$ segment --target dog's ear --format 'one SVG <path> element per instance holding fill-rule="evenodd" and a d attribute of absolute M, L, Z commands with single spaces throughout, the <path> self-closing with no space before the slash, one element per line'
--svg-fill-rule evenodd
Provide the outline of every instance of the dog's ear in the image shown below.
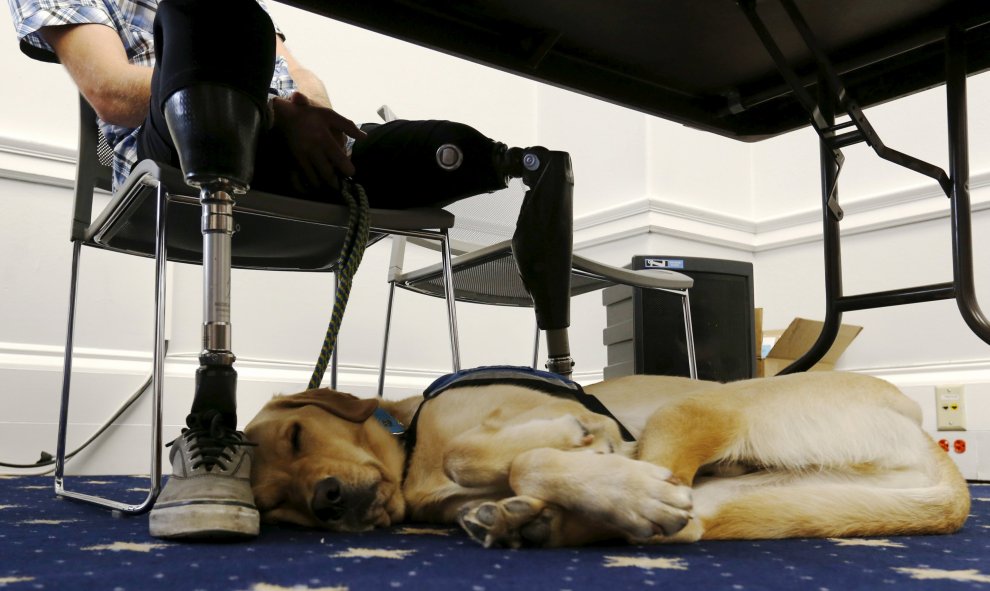
<path fill-rule="evenodd" d="M 276 397 L 269 404 L 271 408 L 298 408 L 309 405 L 316 406 L 330 413 L 346 420 L 358 423 L 362 422 L 369 418 L 379 406 L 379 402 L 377 398 L 364 399 L 345 393 L 325 388 L 307 390 L 298 394 Z"/>

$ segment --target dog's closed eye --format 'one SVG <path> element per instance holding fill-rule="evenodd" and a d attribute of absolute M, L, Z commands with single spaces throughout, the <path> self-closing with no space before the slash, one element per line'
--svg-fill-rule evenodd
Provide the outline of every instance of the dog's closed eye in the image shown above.
<path fill-rule="evenodd" d="M 291 428 L 290 433 L 290 440 L 293 452 L 294 453 L 298 453 L 301 449 L 301 439 L 302 425 L 298 423 L 294 423 Z"/>

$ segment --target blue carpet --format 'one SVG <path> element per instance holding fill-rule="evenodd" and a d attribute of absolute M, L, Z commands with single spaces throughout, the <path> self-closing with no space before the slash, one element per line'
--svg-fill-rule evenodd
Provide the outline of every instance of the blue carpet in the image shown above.
<path fill-rule="evenodd" d="M 242 590 L 246 591 L 419 589 L 480 591 L 537 589 L 541 591 L 647 589 L 706 591 L 792 590 L 847 591 L 858 589 L 931 590 L 990 589 L 990 485 L 973 485 L 973 514 L 960 534 L 944 536 L 838 540 L 805 539 L 752 542 L 708 542 L 679 546 L 608 546 L 555 550 L 484 550 L 454 528 L 412 525 L 361 534 L 337 534 L 279 526 L 264 526 L 260 538 L 239 544 L 167 543 L 148 536 L 146 517 L 113 518 L 108 511 L 53 497 L 51 477 L 0 477 L 0 590 L 37 589 L 131 591 L 177 590 Z M 144 497 L 140 490 L 148 480 L 128 477 L 73 478 L 70 489 L 134 495 L 134 503 Z"/>

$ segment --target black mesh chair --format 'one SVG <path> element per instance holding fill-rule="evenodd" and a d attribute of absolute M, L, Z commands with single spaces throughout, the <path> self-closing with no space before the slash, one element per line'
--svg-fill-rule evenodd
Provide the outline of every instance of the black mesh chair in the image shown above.
<path fill-rule="evenodd" d="M 198 191 L 186 184 L 180 170 L 148 160 L 139 163 L 103 210 L 93 217 L 93 199 L 95 189 L 110 191 L 112 154 L 97 126 L 95 112 L 81 96 L 79 148 L 71 237 L 73 249 L 68 321 L 55 474 L 56 494 L 104 506 L 123 513 L 141 513 L 151 508 L 161 488 L 162 415 L 166 261 L 196 264 L 203 263 L 202 211 Z M 130 504 L 67 490 L 64 483 L 65 454 L 73 354 L 73 332 L 80 257 L 83 246 L 155 259 L 155 319 L 151 386 L 152 393 L 150 487 L 147 499 L 139 504 Z M 231 268 L 289 271 L 333 272 L 344 238 L 349 215 L 347 207 L 252 191 L 237 197 L 233 217 L 236 230 L 231 245 Z M 444 265 L 449 271 L 450 255 L 447 233 L 455 217 L 444 209 L 370 210 L 370 243 L 392 234 L 438 241 Z M 448 306 L 450 331 L 455 331 L 452 298 Z"/>

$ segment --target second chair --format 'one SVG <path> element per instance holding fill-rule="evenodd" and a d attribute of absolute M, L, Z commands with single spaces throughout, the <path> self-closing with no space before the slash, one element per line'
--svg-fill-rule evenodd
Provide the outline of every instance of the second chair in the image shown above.
<path fill-rule="evenodd" d="M 516 268 L 510 239 L 489 246 L 472 249 L 464 244 L 455 243 L 456 256 L 452 260 L 452 275 L 454 299 L 461 302 L 532 308 L 533 302 Z M 685 337 L 690 377 L 697 378 L 697 373 L 690 305 L 689 290 L 693 285 L 693 279 L 687 275 L 667 270 L 629 270 L 600 263 L 579 255 L 572 255 L 570 288 L 571 297 L 618 285 L 669 292 L 680 296 L 683 308 Z M 407 240 L 401 237 L 394 237 L 388 275 L 390 289 L 386 314 L 384 339 L 379 379 L 379 397 L 383 395 L 394 298 L 396 288 L 436 297 L 444 297 L 445 287 L 443 268 L 439 264 L 407 272 L 402 270 Z M 537 327 L 534 348 L 532 366 L 536 369 L 539 361 L 540 331 Z M 456 333 L 452 331 L 452 346 L 455 352 L 455 358 L 459 356 L 459 345 L 456 341 Z M 459 362 L 455 361 L 454 371 L 460 370 Z M 408 241 L 427 246 L 420 241 L 413 239 Z"/>

